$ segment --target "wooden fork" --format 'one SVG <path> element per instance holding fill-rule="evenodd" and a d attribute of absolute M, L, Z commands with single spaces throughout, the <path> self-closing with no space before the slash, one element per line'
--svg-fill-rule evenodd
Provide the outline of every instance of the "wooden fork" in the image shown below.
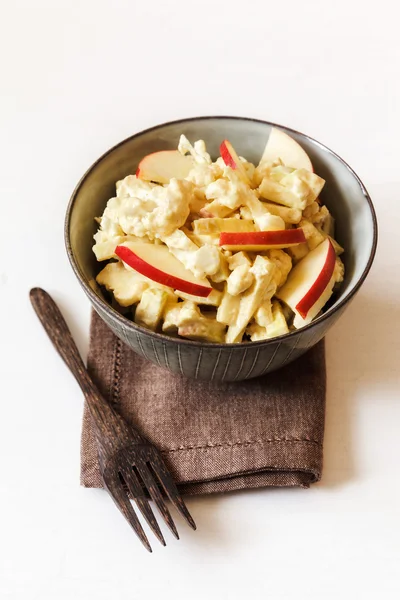
<path fill-rule="evenodd" d="M 105 487 L 119 509 L 128 521 L 147 550 L 152 551 L 145 533 L 127 495 L 127 489 L 149 526 L 161 543 L 165 546 L 165 541 L 149 503 L 146 490 L 175 537 L 179 539 L 178 533 L 164 499 L 163 491 L 192 528 L 197 528 L 183 501 L 173 480 L 164 463 L 159 451 L 135 429 L 127 424 L 111 405 L 105 400 L 88 374 L 69 329 L 59 309 L 48 293 L 40 288 L 33 288 L 30 292 L 31 303 L 43 326 L 55 347 L 77 380 L 85 396 L 93 421 L 98 447 L 100 469 Z"/>

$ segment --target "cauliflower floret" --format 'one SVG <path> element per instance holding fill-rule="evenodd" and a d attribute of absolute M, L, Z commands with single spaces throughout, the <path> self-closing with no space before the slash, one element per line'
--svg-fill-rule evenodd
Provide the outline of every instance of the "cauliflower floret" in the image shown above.
<path fill-rule="evenodd" d="M 180 336 L 196 340 L 212 342 L 223 342 L 225 330 L 225 326 L 214 319 L 204 317 L 197 306 L 193 302 L 187 301 L 182 303 L 178 319 L 178 332 Z"/>
<path fill-rule="evenodd" d="M 204 141 L 200 139 L 194 142 L 194 150 L 197 155 L 201 157 L 209 163 L 211 163 L 211 159 L 209 154 L 207 153 L 206 149 L 206 145 Z"/>
<path fill-rule="evenodd" d="M 317 203 L 313 203 L 318 206 L 318 211 L 313 213 L 310 219 L 312 221 L 314 229 L 318 232 L 314 236 L 321 236 L 323 240 L 329 238 L 334 248 L 337 255 L 343 254 L 344 249 L 334 238 L 334 219 L 325 205 L 320 207 Z M 310 249 L 312 249 L 309 241 L 307 239 Z M 303 212 L 304 216 L 306 215 L 306 211 Z M 307 238 L 307 234 L 305 230 L 305 234 Z M 311 231 L 310 226 L 308 231 Z M 319 237 L 315 239 L 322 239 Z"/>
<path fill-rule="evenodd" d="M 235 343 L 240 342 L 247 326 L 249 322 L 265 297 L 267 291 L 271 284 L 274 274 L 276 268 L 274 263 L 267 258 L 258 255 L 255 260 L 254 264 L 251 268 L 251 272 L 253 273 L 255 280 L 251 287 L 246 290 L 240 298 L 240 306 L 236 322 L 229 326 L 226 336 L 226 343 Z"/>
<path fill-rule="evenodd" d="M 166 186 L 154 186 L 142 197 L 127 196 L 111 198 L 108 202 L 100 223 L 101 230 L 106 232 L 113 237 L 126 234 L 141 237 L 148 236 L 152 239 L 162 235 L 168 235 L 184 224 L 190 212 L 189 206 L 193 196 L 193 184 L 184 180 L 171 179 L 170 183 Z"/>
<path fill-rule="evenodd" d="M 259 325 L 255 322 L 254 322 L 247 326 L 246 331 L 246 335 L 248 335 L 253 342 L 260 341 L 266 339 L 267 333 L 267 331 L 265 327 Z"/>
<path fill-rule="evenodd" d="M 206 187 L 205 193 L 207 200 L 218 200 L 222 205 L 231 209 L 232 211 L 240 207 L 242 203 L 242 196 L 240 188 L 233 182 L 225 179 L 219 179 L 211 183 Z"/>
<path fill-rule="evenodd" d="M 178 334 L 183 337 L 193 340 L 196 340 L 208 342 L 222 343 L 224 340 L 225 330 L 226 326 L 211 318 L 207 318 L 203 317 L 202 319 L 193 319 L 193 321 L 180 326 L 178 330 Z"/>
<path fill-rule="evenodd" d="M 147 288 L 143 293 L 139 303 L 136 308 L 134 319 L 136 323 L 154 331 L 156 330 L 161 320 L 165 306 L 169 296 L 168 293 L 161 289 L 157 288 Z"/>
<path fill-rule="evenodd" d="M 176 229 L 174 232 L 167 236 L 164 236 L 159 239 L 166 244 L 173 254 L 172 250 L 179 250 L 191 252 L 197 252 L 198 248 L 195 243 L 193 243 L 182 229 Z"/>
<path fill-rule="evenodd" d="M 330 213 L 327 207 L 324 204 L 320 209 L 316 216 L 314 218 L 313 222 L 318 226 L 322 228 L 323 232 L 327 234 L 333 238 L 335 233 L 335 219 Z"/>
<path fill-rule="evenodd" d="M 306 242 L 304 242 L 288 248 L 287 249 L 288 254 L 290 255 L 294 263 L 296 264 L 309 253 L 309 248 Z"/>
<path fill-rule="evenodd" d="M 195 164 L 185 179 L 193 183 L 199 188 L 205 188 L 210 185 L 218 179 L 222 174 L 218 166 L 214 163 L 210 164 L 205 163 L 201 164 Z"/>
<path fill-rule="evenodd" d="M 220 258 L 221 256 L 219 248 L 211 245 L 205 245 L 199 248 L 182 230 L 177 229 L 171 235 L 161 237 L 162 241 L 167 245 L 170 251 L 188 270 L 192 271 L 195 276 L 201 278 L 215 274 L 220 267 Z"/>
<path fill-rule="evenodd" d="M 255 193 L 240 177 L 234 170 L 229 167 L 225 167 L 224 172 L 224 177 L 212 183 L 205 188 L 205 194 L 207 199 L 212 201 L 204 206 L 205 214 L 201 216 L 212 216 L 224 218 L 242 206 L 246 204 L 246 199 L 249 194 L 255 195 Z"/>
<path fill-rule="evenodd" d="M 218 248 L 220 255 L 220 266 L 216 273 L 210 276 L 211 280 L 216 283 L 221 283 L 227 280 L 230 274 L 230 271 L 228 266 L 228 262 L 227 258 L 222 251 Z"/>
<path fill-rule="evenodd" d="M 263 204 L 271 214 L 281 217 L 285 223 L 290 224 L 298 224 L 302 217 L 302 211 L 299 209 L 295 209 L 282 206 L 273 203 L 267 202 L 263 202 Z"/>
<path fill-rule="evenodd" d="M 344 265 L 342 261 L 339 257 L 336 257 L 335 267 L 334 269 L 334 273 L 335 283 L 339 283 L 343 282 L 344 278 L 344 272 L 345 270 Z"/>
<path fill-rule="evenodd" d="M 308 206 L 317 199 L 325 184 L 325 180 L 309 170 L 301 168 L 303 169 L 294 169 L 289 173 L 285 173 L 283 177 L 280 180 L 280 184 L 292 191 L 295 195 L 301 194 L 303 190 L 306 190 L 306 202 Z"/>
<path fill-rule="evenodd" d="M 267 327 L 271 323 L 273 319 L 272 312 L 272 302 L 270 298 L 266 298 L 259 307 L 255 313 L 254 317 L 255 323 L 261 327 Z"/>
<path fill-rule="evenodd" d="M 115 250 L 117 246 L 122 244 L 125 242 L 148 241 L 148 238 L 138 238 L 134 236 L 118 236 L 109 239 L 103 242 L 97 242 L 92 248 L 97 260 L 100 261 L 108 260 L 112 258 L 117 258 L 115 254 Z"/>
<path fill-rule="evenodd" d="M 108 260 L 115 257 L 115 248 L 121 243 L 127 241 L 127 236 L 118 236 L 104 242 L 99 242 L 93 245 L 92 249 L 96 257 L 97 261 L 101 261 Z"/>
<path fill-rule="evenodd" d="M 344 249 L 334 238 L 329 235 L 318 225 L 315 226 L 315 227 L 319 234 L 322 235 L 323 239 L 329 238 L 334 248 L 336 255 L 338 256 L 344 253 Z"/>
<path fill-rule="evenodd" d="M 201 187 L 195 187 L 193 191 L 192 197 L 189 203 L 190 215 L 189 213 L 188 221 L 192 221 L 193 219 L 197 218 L 200 213 L 204 208 L 207 203 L 203 189 Z M 194 184 L 196 186 L 198 185 L 195 182 Z"/>
<path fill-rule="evenodd" d="M 303 218 L 300 223 L 300 226 L 303 227 L 309 249 L 311 250 L 328 237 L 330 240 L 334 248 L 337 255 L 341 255 L 344 251 L 343 247 L 333 238 L 334 228 L 334 220 L 326 206 L 319 206 L 317 202 L 315 202 L 303 211 Z M 312 207 L 315 207 L 310 211 L 309 211 Z M 318 210 L 314 210 L 316 206 Z M 306 215 L 310 216 L 306 219 Z"/>
<path fill-rule="evenodd" d="M 258 166 L 255 169 L 253 178 L 255 185 L 259 186 L 264 178 L 270 174 L 272 167 L 283 166 L 283 161 L 279 158 L 274 161 L 264 161 L 260 162 Z"/>
<path fill-rule="evenodd" d="M 176 229 L 184 225 L 190 211 L 189 206 L 193 196 L 193 185 L 189 182 L 182 180 L 178 180 L 173 178 L 165 188 L 160 188 L 166 191 L 157 208 L 148 215 L 148 230 L 153 233 L 159 236 L 164 235 L 169 235 Z"/>
<path fill-rule="evenodd" d="M 140 301 L 143 293 L 149 286 L 148 280 L 133 270 L 129 271 L 125 268 L 121 262 L 113 262 L 106 265 L 104 269 L 97 275 L 96 280 L 99 285 L 105 286 L 108 291 L 112 291 L 115 299 L 120 305 L 125 307 L 130 306 Z"/>
<path fill-rule="evenodd" d="M 134 197 L 139 198 L 145 200 L 151 192 L 157 185 L 138 178 L 134 175 L 130 175 L 116 183 L 116 193 L 117 197 Z"/>
<path fill-rule="evenodd" d="M 279 216 L 266 213 L 257 218 L 257 224 L 260 230 L 260 231 L 264 231 L 281 230 L 285 229 L 285 223 L 283 219 Z"/>
<path fill-rule="evenodd" d="M 252 220 L 252 214 L 248 206 L 241 206 L 239 210 L 241 219 L 246 220 Z"/>
<path fill-rule="evenodd" d="M 259 187 L 259 192 L 262 197 L 273 202 L 293 208 L 297 208 L 303 210 L 310 204 L 316 200 L 324 185 L 325 181 L 315 174 L 305 169 L 292 169 L 288 167 L 279 166 L 275 167 L 271 167 L 263 179 Z"/>
<path fill-rule="evenodd" d="M 115 198 L 113 198 L 108 201 L 105 211 L 100 219 L 100 227 L 98 231 L 94 236 L 96 243 L 102 243 L 116 237 L 124 236 L 125 234 L 118 222 L 117 211 L 117 206 L 113 205 L 120 205 L 120 201 Z"/>
<path fill-rule="evenodd" d="M 100 230 L 93 236 L 96 243 L 94 245 L 92 249 L 98 261 L 108 260 L 112 258 L 117 258 L 115 254 L 115 248 L 125 242 L 132 242 L 151 243 L 148 237 L 139 238 L 135 236 L 128 236 L 122 235 L 114 236 L 110 236 L 107 231 Z"/>
<path fill-rule="evenodd" d="M 117 302 L 122 306 L 127 307 L 139 302 L 144 291 L 149 288 L 158 289 L 164 292 L 169 296 L 174 297 L 174 290 L 170 287 L 159 284 L 143 276 L 121 261 L 108 263 L 97 276 L 96 280 L 99 285 L 105 286 L 108 291 L 112 291 Z"/>
<path fill-rule="evenodd" d="M 249 288 L 252 284 L 254 280 L 254 275 L 250 270 L 251 268 L 247 264 L 242 264 L 234 269 L 229 276 L 227 282 L 227 290 L 230 295 L 235 296 L 240 294 Z"/>
<path fill-rule="evenodd" d="M 281 307 L 278 301 L 274 301 L 272 304 L 272 320 L 265 328 L 256 323 L 252 324 L 246 329 L 246 333 L 250 336 L 251 341 L 259 341 L 264 339 L 268 339 L 289 333 L 289 330 Z"/>
<path fill-rule="evenodd" d="M 129 197 L 118 198 L 110 199 L 107 205 L 104 215 L 108 216 L 109 212 L 115 213 L 115 219 L 119 224 L 124 233 L 141 237 L 149 235 L 153 238 L 153 233 L 149 230 L 147 218 L 150 213 L 157 208 L 155 203 L 151 201 L 144 201 L 138 198 Z M 103 228 L 103 223 L 100 224 Z"/>
<path fill-rule="evenodd" d="M 168 298 L 166 304 L 165 303 L 162 319 L 163 317 L 162 330 L 163 332 L 172 334 L 178 332 L 178 326 L 179 316 L 182 304 L 177 301 L 179 300 L 175 297 L 176 298 Z"/>
<path fill-rule="evenodd" d="M 280 249 L 272 249 L 268 251 L 268 255 L 271 261 L 275 263 L 276 269 L 274 280 L 278 289 L 286 282 L 288 275 L 292 268 L 292 262 L 291 258 L 284 250 Z"/>
<path fill-rule="evenodd" d="M 115 239 L 119 239 L 123 237 L 125 237 L 124 236 L 123 232 L 118 234 L 119 235 L 109 235 L 107 231 L 103 231 L 102 229 L 99 229 L 93 237 L 94 241 L 95 240 L 96 244 L 102 244 L 110 241 Z"/>
<path fill-rule="evenodd" d="M 240 251 L 235 253 L 230 257 L 227 258 L 229 267 L 232 271 L 241 265 L 248 265 L 249 267 L 253 264 L 252 263 L 247 253 L 243 251 Z"/>
<path fill-rule="evenodd" d="M 191 154 L 196 163 L 201 164 L 211 164 L 212 162 L 209 154 L 207 153 L 205 143 L 202 139 L 195 142 L 193 147 L 186 137 L 183 133 L 180 137 L 178 146 L 178 150 L 182 155 Z"/>
<path fill-rule="evenodd" d="M 236 171 L 229 167 L 225 167 L 224 173 L 224 177 L 210 184 L 205 190 L 206 198 L 213 201 L 205 206 L 205 210 L 212 216 L 224 218 L 234 211 L 238 209 L 243 205 L 247 205 L 247 200 L 248 196 L 257 198 L 256 194 L 241 178 Z"/>
<path fill-rule="evenodd" d="M 255 191 L 248 188 L 248 187 L 241 183 L 240 196 L 241 201 L 244 206 L 245 207 L 240 209 L 242 218 L 250 216 L 254 221 L 257 227 L 260 231 L 277 230 L 285 229 L 285 222 L 279 215 L 275 215 L 270 212 L 266 203 L 260 201 Z"/>
<path fill-rule="evenodd" d="M 314 219 L 316 219 L 319 212 L 320 207 L 317 201 L 314 201 L 304 209 L 303 213 L 303 217 L 313 223 L 314 223 Z"/>
<path fill-rule="evenodd" d="M 220 249 L 212 245 L 205 245 L 200 247 L 192 257 L 192 264 L 189 260 L 189 267 L 195 275 L 200 273 L 204 273 L 204 276 L 213 276 L 218 272 L 221 266 L 221 258 L 222 258 Z"/>
<path fill-rule="evenodd" d="M 307 243 L 309 250 L 312 250 L 318 246 L 319 244 L 323 242 L 326 236 L 322 235 L 314 225 L 308 220 L 303 218 L 298 225 L 302 228 L 307 241 Z"/>

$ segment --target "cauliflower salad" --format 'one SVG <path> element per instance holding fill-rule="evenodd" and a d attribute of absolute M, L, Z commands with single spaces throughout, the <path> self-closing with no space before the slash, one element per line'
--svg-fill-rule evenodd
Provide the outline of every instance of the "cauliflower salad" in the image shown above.
<path fill-rule="evenodd" d="M 164 150 L 145 156 L 139 164 L 136 175 L 129 175 L 116 183 L 116 195 L 109 200 L 101 217 L 93 248 L 97 260 L 107 263 L 97 276 L 97 283 L 109 292 L 112 305 L 140 326 L 169 335 L 208 342 L 231 343 L 266 340 L 302 327 L 316 318 L 344 278 L 344 266 L 339 256 L 344 250 L 334 238 L 334 220 L 326 206 L 318 199 L 325 181 L 315 173 L 308 155 L 296 141 L 280 129 L 273 128 L 258 166 L 239 156 L 228 139 L 220 145 L 220 157 L 213 162 L 202 139 L 193 144 L 182 134 L 177 150 Z"/>

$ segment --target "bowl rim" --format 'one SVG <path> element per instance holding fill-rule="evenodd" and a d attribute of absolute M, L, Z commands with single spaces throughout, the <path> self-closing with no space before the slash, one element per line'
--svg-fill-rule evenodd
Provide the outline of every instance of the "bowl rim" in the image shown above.
<path fill-rule="evenodd" d="M 303 332 L 308 331 L 329 318 L 335 313 L 343 308 L 356 294 L 365 280 L 371 268 L 376 253 L 378 237 L 378 230 L 376 214 L 370 195 L 360 178 L 345 160 L 331 149 L 312 137 L 292 128 L 269 121 L 256 118 L 224 115 L 210 116 L 206 115 L 168 121 L 140 131 L 124 139 L 103 153 L 85 172 L 78 182 L 72 194 L 67 207 L 64 223 L 64 240 L 69 260 L 75 274 L 94 307 L 104 311 L 114 320 L 118 321 L 122 327 L 126 327 L 136 333 L 142 333 L 161 341 L 167 341 L 190 347 L 220 348 L 244 348 L 265 346 L 270 345 L 300 336 Z M 172 125 L 196 121 L 205 121 L 210 119 L 248 121 L 276 127 L 290 133 L 298 134 L 338 159 L 347 169 L 356 180 L 368 204 L 372 220 L 373 230 L 373 236 L 370 254 L 365 268 L 355 285 L 345 297 L 327 311 L 307 325 L 299 329 L 277 337 L 253 342 L 225 343 L 205 342 L 172 337 L 162 333 L 157 333 L 138 325 L 121 314 L 95 293 L 86 280 L 74 256 L 70 240 L 70 225 L 73 208 L 78 194 L 87 177 L 105 157 L 124 144 L 147 133 Z"/>

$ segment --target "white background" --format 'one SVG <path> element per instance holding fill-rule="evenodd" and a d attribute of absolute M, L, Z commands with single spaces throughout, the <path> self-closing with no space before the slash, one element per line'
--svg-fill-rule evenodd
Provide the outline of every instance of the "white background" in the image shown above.
<path fill-rule="evenodd" d="M 0 597 L 5 600 L 128 599 L 146 598 L 277 599 L 399 598 L 400 521 L 399 272 L 400 164 L 399 59 L 398 25 L 392 0 L 369 2 L 352 0 L 271 2 L 202 0 L 142 1 L 0 0 L 0 203 L 1 410 L 0 427 Z M 257 117 L 285 124 L 310 134 L 341 154 L 363 179 L 375 203 L 380 227 L 380 240 L 375 264 L 359 295 L 327 337 L 328 388 L 324 472 L 322 482 L 308 490 L 262 490 L 187 500 L 199 527 L 195 534 L 179 521 L 180 543 L 167 536 L 167 549 L 154 543 L 154 555 L 146 554 L 104 492 L 79 488 L 79 450 L 82 397 L 77 385 L 53 349 L 29 305 L 28 290 L 38 284 L 50 292 L 62 308 L 82 352 L 87 354 L 89 305 L 67 261 L 63 239 L 63 217 L 71 191 L 86 168 L 110 146 L 139 130 L 167 120 L 207 114 L 222 114 Z"/>

